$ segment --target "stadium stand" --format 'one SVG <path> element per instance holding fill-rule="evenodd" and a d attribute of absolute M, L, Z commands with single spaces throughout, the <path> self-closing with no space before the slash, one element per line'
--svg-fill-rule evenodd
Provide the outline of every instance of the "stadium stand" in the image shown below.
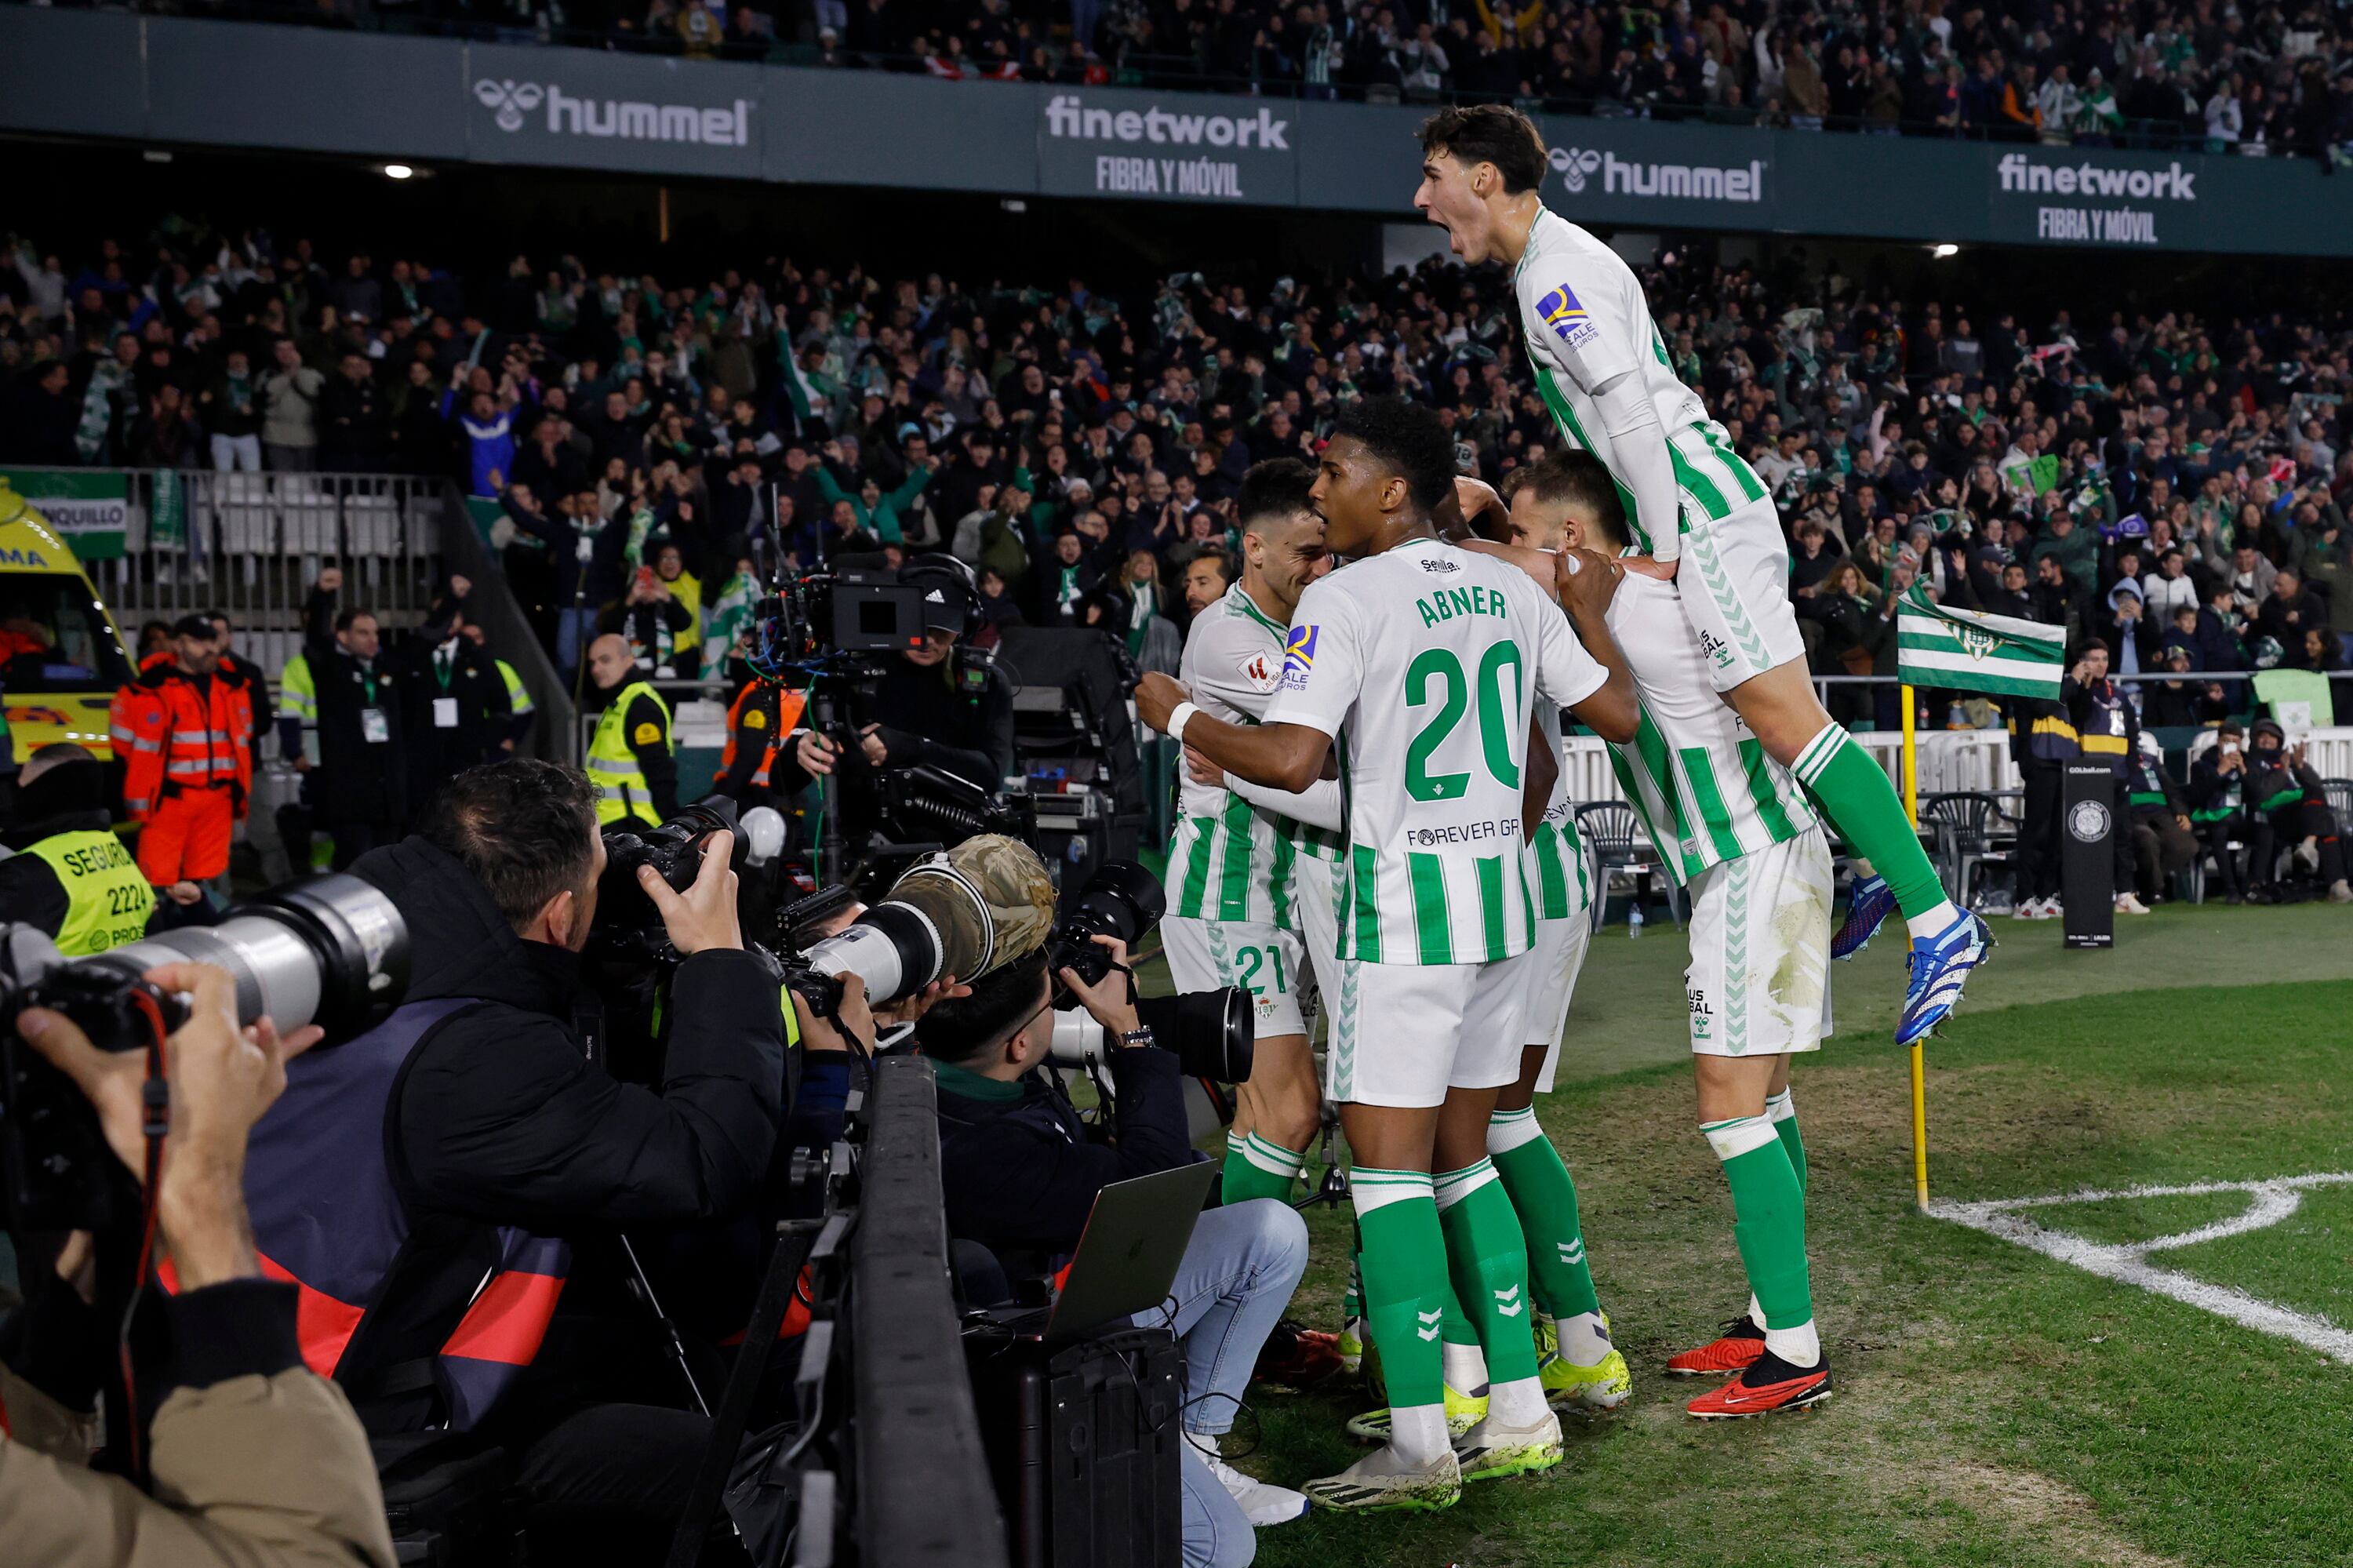
<path fill-rule="evenodd" d="M 1873 132 L 2337 159 L 2353 134 L 2353 40 L 2338 6 L 2268 6 L 2250 14 L 2209 1 L 2127 4 L 1708 4 L 1660 7 L 1535 0 L 1525 5 L 1440 0 L 1295 4 L 1283 0 L 814 0 L 781 11 L 703 0 L 557 5 L 523 0 L 428 0 L 420 5 L 357 0 L 312 9 L 231 0 L 225 4 L 135 8 L 341 27 L 379 28 L 623 51 L 922 73 L 937 79 L 1126 86 L 1374 101 L 1510 101 L 1546 111 Z"/>

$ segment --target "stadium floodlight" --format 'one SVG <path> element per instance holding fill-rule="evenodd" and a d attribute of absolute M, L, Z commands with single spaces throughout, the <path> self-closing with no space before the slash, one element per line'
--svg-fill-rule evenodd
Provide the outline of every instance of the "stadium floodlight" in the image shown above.
<path fill-rule="evenodd" d="M 385 177 L 396 181 L 405 181 L 414 176 L 416 171 L 412 165 L 400 163 L 390 163 L 383 165 L 382 172 Z"/>
<path fill-rule="evenodd" d="M 1934 244 L 1930 249 L 1933 258 L 1940 260 L 1950 259 L 1957 255 L 1960 248 L 1957 244 L 1947 242 Z"/>

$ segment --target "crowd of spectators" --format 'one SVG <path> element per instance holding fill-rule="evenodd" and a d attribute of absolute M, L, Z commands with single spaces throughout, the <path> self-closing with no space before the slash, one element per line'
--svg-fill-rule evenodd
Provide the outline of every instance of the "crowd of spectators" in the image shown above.
<path fill-rule="evenodd" d="M 1379 277 L 1168 277 L 1113 297 L 1074 279 L 1044 288 L 868 275 L 774 259 L 637 278 L 518 256 L 496 277 L 172 221 L 135 248 L 112 241 L 73 261 L 16 243 L 0 270 L 0 459 L 34 463 L 395 471 L 445 475 L 504 509 L 510 571 L 534 602 L 660 630 L 628 596 L 638 567 L 737 588 L 692 596 L 712 619 L 741 611 L 740 564 L 770 545 L 785 561 L 949 550 L 976 569 L 987 620 L 1120 628 L 1148 668 L 1173 662 L 1176 630 L 1229 576 L 1233 493 L 1251 461 L 1311 452 L 1342 402 L 1395 389 L 1441 408 L 1470 467 L 1497 481 L 1556 438 L 1522 366 L 1504 279 L 1436 262 Z M 2353 376 L 2353 330 L 2336 318 L 2192 314 L 2021 317 L 1997 300 L 1909 297 L 1791 258 L 1764 268 L 1672 249 L 1642 270 L 1668 353 L 1772 488 L 1792 537 L 1793 584 L 1825 673 L 1893 673 L 1892 596 L 1920 576 L 1948 602 L 2061 623 L 2109 642 L 2119 673 L 2340 667 L 2353 541 L 2343 506 L 2353 476 L 2342 398 Z"/>
<path fill-rule="evenodd" d="M 2241 6 L 2229 0 L 1678 0 L 1662 7 L 1601 0 L 796 0 L 789 5 L 705 0 L 342 0 L 295 8 L 263 0 L 197 0 L 195 11 L 347 26 L 412 26 L 510 40 L 542 38 L 609 49 L 919 72 L 944 79 L 1128 85 L 1376 101 L 1509 100 L 1546 110 L 1939 135 L 2329 157 L 2353 139 L 2353 33 L 2339 7 L 2312 0 Z"/>

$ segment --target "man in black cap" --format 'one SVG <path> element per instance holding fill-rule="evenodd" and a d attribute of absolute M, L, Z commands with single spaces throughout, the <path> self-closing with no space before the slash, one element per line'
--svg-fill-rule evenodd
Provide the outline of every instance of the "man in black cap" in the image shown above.
<path fill-rule="evenodd" d="M 883 673 L 852 736 L 829 736 L 805 727 L 776 758 L 777 789 L 787 791 L 809 777 L 843 776 L 849 832 L 863 832 L 861 800 L 871 799 L 873 774 L 918 766 L 934 767 L 994 792 L 1013 768 L 1013 688 L 985 651 L 961 645 L 974 596 L 968 569 L 949 556 L 920 556 L 901 573 L 901 581 L 922 588 L 925 646 L 903 651 Z M 855 752 L 844 747 L 854 737 Z"/>

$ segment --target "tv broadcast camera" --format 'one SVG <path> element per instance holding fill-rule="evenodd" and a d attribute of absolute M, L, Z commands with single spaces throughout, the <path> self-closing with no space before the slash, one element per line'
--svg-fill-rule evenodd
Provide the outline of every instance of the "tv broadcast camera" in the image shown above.
<path fill-rule="evenodd" d="M 954 658 L 970 660 L 974 590 L 968 571 L 950 556 L 923 556 L 902 569 L 826 569 L 775 581 L 775 591 L 754 606 L 747 662 L 760 679 L 806 686 L 807 725 L 846 752 L 854 751 L 890 659 L 927 647 L 926 606 L 946 605 L 962 627 Z M 998 795 L 993 780 L 966 780 L 932 767 L 891 769 L 876 779 L 877 823 L 885 841 L 901 843 L 936 841 L 946 846 L 976 833 L 997 833 L 1034 841 L 1034 819 L 1025 800 Z M 826 810 L 818 847 L 818 881 L 831 885 L 853 870 L 838 809 Z"/>

